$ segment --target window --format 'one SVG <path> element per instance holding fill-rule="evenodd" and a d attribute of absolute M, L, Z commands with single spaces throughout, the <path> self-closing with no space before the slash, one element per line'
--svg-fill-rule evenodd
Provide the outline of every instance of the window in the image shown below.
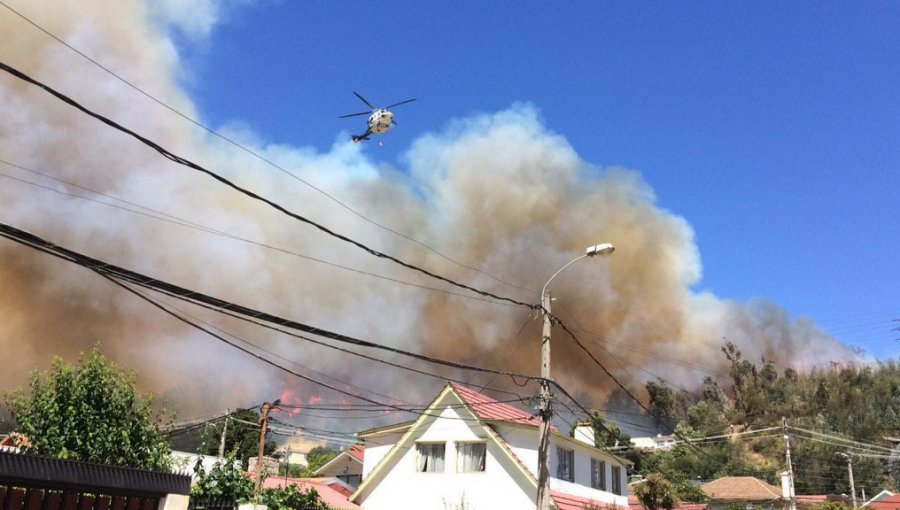
<path fill-rule="evenodd" d="M 445 443 L 417 443 L 416 446 L 417 455 L 416 460 L 416 470 L 419 472 L 444 472 Z"/>
<path fill-rule="evenodd" d="M 606 489 L 606 462 L 591 458 L 591 487 L 597 489 L 605 491 Z"/>
<path fill-rule="evenodd" d="M 361 481 L 361 475 L 337 475 L 338 479 L 346 483 L 350 486 L 354 488 L 358 487 Z"/>
<path fill-rule="evenodd" d="M 574 481 L 574 450 L 564 449 L 566 448 L 557 447 L 557 479 L 566 480 L 571 482 Z"/>
<path fill-rule="evenodd" d="M 469 443 L 461 442 L 457 444 L 457 464 L 456 471 L 460 473 L 467 472 L 476 472 L 485 471 L 486 443 L 476 442 Z"/>
<path fill-rule="evenodd" d="M 612 472 L 612 492 L 619 495 L 623 495 L 622 493 L 621 478 L 621 466 L 612 466 L 611 470 Z"/>

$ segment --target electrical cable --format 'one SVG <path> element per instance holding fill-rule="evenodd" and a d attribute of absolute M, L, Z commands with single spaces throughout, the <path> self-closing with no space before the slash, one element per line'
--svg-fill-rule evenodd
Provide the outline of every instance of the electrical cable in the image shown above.
<path fill-rule="evenodd" d="M 812 435 L 814 435 L 836 440 L 881 450 L 888 453 L 893 452 L 897 451 L 888 447 L 846 438 L 839 436 L 827 434 L 794 426 L 789 425 L 788 428 L 797 431 Z"/>
<path fill-rule="evenodd" d="M 93 202 L 150 218 L 226 238 L 250 244 L 347 271 L 425 290 L 501 306 L 514 307 L 519 305 L 512 304 L 415 283 L 347 266 L 240 236 L 179 217 L 112 195 L 105 193 L 29 168 L 0 159 L 0 163 L 15 168 L 28 172 L 113 200 L 147 211 L 143 212 L 93 198 L 64 191 L 6 174 L 0 172 L 0 176 L 25 184 L 70 197 Z"/>
<path fill-rule="evenodd" d="M 484 296 L 532 309 L 539 309 L 539 306 L 489 292 L 459 282 L 370 247 L 345 235 L 339 233 L 313 220 L 294 212 L 275 202 L 239 185 L 223 176 L 185 158 L 176 155 L 155 142 L 94 111 L 90 110 L 66 95 L 14 68 L 0 61 L 0 69 L 21 80 L 36 86 L 65 103 L 111 127 L 134 138 L 171 161 L 204 174 L 250 198 L 259 201 L 292 218 L 308 225 L 334 238 L 354 246 L 373 256 L 380 258 L 446 283 Z"/>
<path fill-rule="evenodd" d="M 382 350 L 435 364 L 454 368 L 508 376 L 514 380 L 518 378 L 527 381 L 542 380 L 538 377 L 481 367 L 445 360 L 337 333 L 249 308 L 166 282 L 102 261 L 49 242 L 38 236 L 0 222 L 0 235 L 9 239 L 87 268 L 106 276 L 110 276 L 190 302 L 201 302 L 222 309 L 287 328 L 297 330 L 349 344 Z"/>
<path fill-rule="evenodd" d="M 499 283 L 522 290 L 531 291 L 535 290 L 505 281 L 481 269 L 468 264 L 457 261 L 428 244 L 369 218 L 351 207 L 334 196 L 233 139 L 228 137 L 186 114 L 147 92 L 73 46 L 0 0 L 0 4 L 39 30 L 134 90 L 156 103 L 220 139 L 240 149 L 261 161 L 291 177 L 319 193 L 361 219 L 377 227 L 421 246 L 442 258 L 456 265 L 482 274 Z"/>

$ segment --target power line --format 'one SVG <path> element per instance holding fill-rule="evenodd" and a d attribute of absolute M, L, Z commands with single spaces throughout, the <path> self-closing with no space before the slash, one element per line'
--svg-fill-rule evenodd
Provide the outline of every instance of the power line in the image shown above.
<path fill-rule="evenodd" d="M 415 283 L 347 266 L 240 236 L 179 217 L 109 194 L 105 193 L 29 168 L 0 159 L 0 163 L 15 168 L 41 176 L 79 189 L 147 211 L 143 212 L 93 198 L 64 191 L 6 174 L 0 172 L 0 176 L 25 184 L 70 197 L 93 202 L 150 218 L 242 242 L 351 272 L 425 290 L 498 305 L 512 307 L 516 305 Z"/>
<path fill-rule="evenodd" d="M 459 262 L 426 243 L 378 222 L 364 215 L 329 193 L 242 144 L 202 123 L 142 89 L 67 42 L 0 0 L 0 4 L 34 27 L 134 90 L 156 103 L 220 139 L 240 149 L 261 161 L 293 178 L 319 193 L 361 219 L 377 227 L 421 246 L 442 258 L 456 265 L 482 274 L 497 282 L 517 289 L 529 291 L 533 290 L 503 280 L 481 269 L 465 263 Z"/>
<path fill-rule="evenodd" d="M 286 215 L 310 226 L 334 238 L 354 246 L 373 256 L 390 261 L 398 265 L 452 285 L 481 295 L 536 310 L 538 306 L 479 289 L 438 274 L 370 247 L 345 235 L 339 233 L 313 220 L 294 212 L 275 202 L 239 185 L 223 176 L 185 158 L 177 155 L 153 141 L 133 131 L 110 119 L 83 106 L 71 98 L 47 85 L 0 61 L 0 69 L 21 80 L 36 86 L 65 103 L 111 127 L 134 138 L 171 161 L 202 173 L 254 200 L 261 202 Z"/>
<path fill-rule="evenodd" d="M 897 453 L 894 449 L 880 445 L 860 441 L 835 435 L 827 434 L 794 426 L 789 426 L 792 430 L 812 435 L 818 436 L 843 442 L 862 446 L 884 451 L 888 453 Z"/>
<path fill-rule="evenodd" d="M 454 362 L 356 338 L 274 315 L 230 302 L 144 275 L 56 245 L 38 236 L 6 224 L 0 223 L 0 235 L 14 241 L 90 269 L 102 275 L 138 285 L 191 303 L 203 303 L 210 306 L 269 323 L 357 346 L 378 349 L 434 364 L 460 369 L 497 374 L 528 381 L 541 379 L 535 376 L 530 376 Z"/>
<path fill-rule="evenodd" d="M 663 420 L 654 413 L 626 387 L 621 382 L 600 360 L 596 358 L 593 354 L 578 338 L 565 323 L 555 316 L 551 316 L 551 319 L 563 329 L 576 344 L 580 348 L 587 354 L 592 361 L 600 367 L 625 394 L 652 417 L 659 421 Z M 686 444 L 694 449 L 699 453 L 708 458 L 712 458 L 710 454 L 706 452 L 701 448 L 691 443 L 689 438 L 688 438 L 676 430 L 671 435 L 686 442 Z M 564 393 L 569 400 L 577 403 L 577 401 L 557 383 L 551 380 L 551 383 Z M 742 470 L 741 471 L 755 475 L 770 472 L 775 470 L 762 471 Z M 579 404 L 578 405 L 589 417 L 592 414 Z"/>

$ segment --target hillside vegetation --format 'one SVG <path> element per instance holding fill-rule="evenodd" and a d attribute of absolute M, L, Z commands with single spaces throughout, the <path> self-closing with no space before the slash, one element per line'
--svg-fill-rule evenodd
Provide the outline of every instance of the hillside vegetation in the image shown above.
<path fill-rule="evenodd" d="M 730 381 L 721 385 L 708 376 L 698 394 L 675 391 L 663 383 L 651 382 L 647 384 L 651 408 L 661 428 L 675 429 L 677 435 L 687 438 L 701 438 L 726 435 L 730 437 L 701 441 L 694 445 L 680 444 L 673 449 L 641 455 L 631 454 L 640 474 L 659 472 L 673 480 L 710 480 L 722 476 L 756 476 L 778 485 L 780 472 L 785 470 L 785 445 L 781 429 L 783 416 L 789 426 L 796 492 L 800 494 L 849 494 L 847 455 L 851 456 L 857 492 L 873 495 L 882 489 L 900 490 L 900 459 L 885 438 L 900 436 L 900 367 L 895 361 L 870 365 L 821 368 L 802 375 L 789 367 L 780 373 L 772 362 L 764 360 L 758 364 L 747 361 L 733 344 L 727 343 L 721 350 L 729 362 Z"/>

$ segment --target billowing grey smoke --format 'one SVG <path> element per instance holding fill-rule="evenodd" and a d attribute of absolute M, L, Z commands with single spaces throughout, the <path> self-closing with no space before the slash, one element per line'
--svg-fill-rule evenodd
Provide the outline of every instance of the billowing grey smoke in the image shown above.
<path fill-rule="evenodd" d="M 769 302 L 736 303 L 691 290 L 701 279 L 701 263 L 691 228 L 683 219 L 656 206 L 653 191 L 637 172 L 621 168 L 599 169 L 582 160 L 563 137 L 548 130 L 530 104 L 452 122 L 442 131 L 420 137 L 409 150 L 406 172 L 389 168 L 342 139 L 324 154 L 310 148 L 269 145 L 242 129 L 222 127 L 256 151 L 346 201 L 365 214 L 528 292 L 453 264 L 415 244 L 371 226 L 289 176 L 212 137 L 145 98 L 5 11 L 0 13 L 0 58 L 106 115 L 268 197 L 377 248 L 471 284 L 535 303 L 544 279 L 590 244 L 609 240 L 618 246 L 614 256 L 576 265 L 554 283 L 555 309 L 568 323 L 601 335 L 581 334 L 590 347 L 634 384 L 664 370 L 668 379 L 691 385 L 704 375 L 659 357 L 712 367 L 722 364 L 719 348 L 725 336 L 751 354 L 781 362 L 803 358 L 808 365 L 855 356 L 809 320 L 791 321 L 786 312 Z M 289 254 L 57 194 L 0 176 L 0 219 L 91 255 L 221 297 L 345 333 L 448 358 L 529 373 L 537 373 L 539 323 L 526 310 L 424 290 L 331 267 Z M 137 370 L 143 386 L 165 396 L 188 417 L 277 396 L 290 386 L 306 399 L 320 390 L 281 374 L 169 318 L 89 272 L 4 241 L 0 245 L 0 352 L 4 352 L 0 388 L 22 385 L 29 370 L 46 367 L 54 354 L 70 358 L 99 341 L 114 360 Z M 179 166 L 25 84 L 0 75 L 0 157 L 224 231 L 287 250 L 411 282 L 453 290 L 361 253 Z M 183 71 L 168 31 L 181 30 L 202 38 L 216 20 L 215 4 L 202 1 L 192 24 L 174 26 L 184 2 L 164 2 L 151 9 L 136 1 L 82 2 L 13 2 L 14 7 L 163 100 L 194 116 L 191 100 L 178 84 Z M 305 366 L 405 402 L 427 398 L 439 382 L 356 359 L 196 310 L 186 310 Z M 554 336 L 554 367 L 561 382 L 600 401 L 611 388 L 597 368 L 559 332 Z M 0 164 L 0 172 L 75 193 L 82 192 Z M 607 351 L 647 371 L 625 367 Z M 458 375 L 484 384 L 488 376 Z"/>

